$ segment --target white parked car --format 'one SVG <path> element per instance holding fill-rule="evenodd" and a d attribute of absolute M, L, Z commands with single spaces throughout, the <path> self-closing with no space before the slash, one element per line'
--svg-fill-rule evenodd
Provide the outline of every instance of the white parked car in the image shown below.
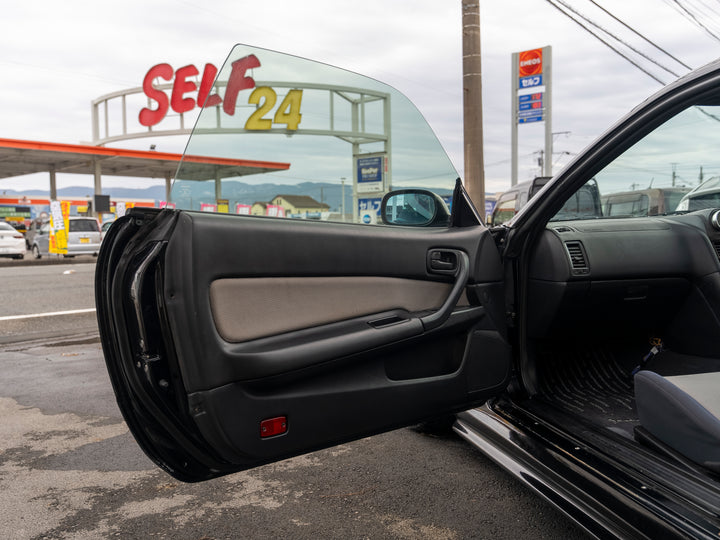
<path fill-rule="evenodd" d="M 715 208 L 720 207 L 720 176 L 715 176 L 705 181 L 684 196 L 679 203 L 677 207 L 677 211 L 693 211 L 702 209 Z"/>
<path fill-rule="evenodd" d="M 11 257 L 16 259 L 20 259 L 24 258 L 26 249 L 24 236 L 8 223 L 3 221 L 4 222 L 0 222 L 0 257 Z"/>

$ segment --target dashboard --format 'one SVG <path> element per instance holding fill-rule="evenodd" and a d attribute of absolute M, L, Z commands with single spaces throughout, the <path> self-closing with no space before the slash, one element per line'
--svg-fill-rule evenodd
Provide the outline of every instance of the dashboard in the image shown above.
<path fill-rule="evenodd" d="M 554 222 L 548 225 L 531 255 L 528 286 L 528 336 L 538 338 L 558 337 L 569 334 L 598 338 L 610 338 L 640 332 L 659 335 L 685 335 L 681 348 L 697 351 L 720 351 L 720 210 L 707 210 L 681 215 L 620 219 L 603 219 Z"/>

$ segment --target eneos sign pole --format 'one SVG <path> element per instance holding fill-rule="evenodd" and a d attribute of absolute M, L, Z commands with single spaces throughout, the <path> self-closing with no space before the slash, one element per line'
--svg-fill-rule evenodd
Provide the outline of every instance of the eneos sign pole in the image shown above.
<path fill-rule="evenodd" d="M 518 181 L 518 125 L 544 122 L 545 127 L 542 172 L 542 176 L 552 176 L 552 157 L 551 64 L 551 46 L 529 50 L 512 54 L 511 121 L 511 185 L 516 185 Z"/>

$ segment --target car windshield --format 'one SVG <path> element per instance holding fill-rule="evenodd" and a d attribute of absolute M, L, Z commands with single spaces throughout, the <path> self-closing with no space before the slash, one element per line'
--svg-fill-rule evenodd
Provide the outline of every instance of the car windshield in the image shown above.
<path fill-rule="evenodd" d="M 720 206 L 720 189 L 710 193 L 703 191 L 694 197 L 691 190 L 713 176 L 720 174 L 720 105 L 703 105 L 689 107 L 665 122 L 632 146 L 594 176 L 584 187 L 593 187 L 583 195 L 584 206 L 572 200 L 566 207 L 553 219 L 558 220 L 612 218 L 630 218 L 672 213 L 676 211 Z M 596 186 L 600 205 L 596 204 L 588 198 Z M 685 204 L 688 199 L 693 202 Z"/>
<path fill-rule="evenodd" d="M 713 193 L 705 193 L 690 197 L 688 200 L 688 206 L 687 210 L 690 211 L 712 208 L 720 208 L 720 191 Z"/>
<path fill-rule="evenodd" d="M 449 204 L 457 173 L 430 127 L 412 103 L 395 89 L 368 77 L 305 59 L 238 44 L 233 50 L 221 70 L 199 117 L 172 187 L 172 201 L 176 208 L 235 214 L 374 224 L 379 222 L 380 204 L 384 193 L 403 188 L 423 188 L 435 192 Z"/>
<path fill-rule="evenodd" d="M 91 219 L 83 220 L 70 220 L 69 225 L 69 232 L 98 232 L 99 230 L 98 225 L 96 221 Z"/>

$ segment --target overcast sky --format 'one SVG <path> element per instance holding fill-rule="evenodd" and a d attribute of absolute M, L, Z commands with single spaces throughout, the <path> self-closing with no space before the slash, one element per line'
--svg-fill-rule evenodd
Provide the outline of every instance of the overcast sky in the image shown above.
<path fill-rule="evenodd" d="M 191 63 L 201 68 L 207 61 L 219 67 L 234 43 L 245 43 L 311 58 L 368 75 L 392 85 L 414 101 L 434 129 L 457 169 L 462 173 L 462 0 L 304 0 L 263 2 L 238 0 L 105 1 L 6 0 L 0 24 L 0 68 L 3 75 L 0 102 L 0 137 L 66 143 L 88 143 L 92 138 L 90 101 L 102 95 L 140 85 L 149 67 L 165 61 L 176 69 Z M 481 0 L 485 169 L 487 191 L 501 191 L 510 186 L 510 119 L 511 53 L 551 45 L 553 49 L 553 131 L 557 133 L 554 144 L 554 172 L 614 122 L 662 85 L 620 57 L 544 0 Z M 720 57 L 720 42 L 681 15 L 670 0 L 594 0 L 598 4 L 694 69 Z M 656 51 L 587 0 L 571 1 L 574 8 L 682 75 L 689 70 Z M 537 174 L 537 152 L 542 146 L 542 125 L 520 126 L 520 181 Z M 153 143 L 162 151 L 183 152 L 185 137 L 117 143 L 113 146 L 146 149 Z M 48 188 L 46 174 L 0 180 L 1 189 Z M 92 177 L 59 174 L 57 186 L 92 185 Z M 667 84 L 676 77 L 642 59 L 643 66 Z M 708 17 L 720 24 L 720 3 L 703 0 Z M 112 187 L 113 179 L 105 176 L 103 186 Z"/>

